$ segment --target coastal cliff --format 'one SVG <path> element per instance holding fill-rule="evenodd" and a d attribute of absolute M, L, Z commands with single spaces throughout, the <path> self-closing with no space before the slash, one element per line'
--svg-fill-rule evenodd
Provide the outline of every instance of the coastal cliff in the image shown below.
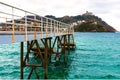
<path fill-rule="evenodd" d="M 81 15 L 73 16 L 67 16 L 56 18 L 55 16 L 49 15 L 44 16 L 50 18 L 51 18 L 64 22 L 69 24 L 73 24 L 74 26 L 75 31 L 78 32 L 114 32 L 118 31 L 115 29 L 100 18 L 97 16 L 96 16 L 90 12 L 87 12 Z"/>

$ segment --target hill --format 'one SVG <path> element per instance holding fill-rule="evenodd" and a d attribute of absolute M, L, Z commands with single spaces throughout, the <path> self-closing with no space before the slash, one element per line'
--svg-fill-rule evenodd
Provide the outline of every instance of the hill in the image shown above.
<path fill-rule="evenodd" d="M 50 18 L 51 18 L 64 22 L 69 24 L 73 24 L 75 29 L 75 31 L 80 32 L 78 31 L 83 32 L 114 32 L 118 31 L 109 25 L 107 23 L 97 16 L 93 15 L 92 13 L 87 11 L 87 12 L 81 15 L 73 16 L 67 16 L 56 18 L 55 16 L 49 15 L 44 16 Z"/>

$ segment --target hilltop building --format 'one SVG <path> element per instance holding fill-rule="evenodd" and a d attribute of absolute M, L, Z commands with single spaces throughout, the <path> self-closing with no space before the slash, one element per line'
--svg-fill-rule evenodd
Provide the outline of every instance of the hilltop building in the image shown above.
<path fill-rule="evenodd" d="M 91 12 L 85 11 L 87 12 L 82 15 L 93 15 L 93 13 Z"/>

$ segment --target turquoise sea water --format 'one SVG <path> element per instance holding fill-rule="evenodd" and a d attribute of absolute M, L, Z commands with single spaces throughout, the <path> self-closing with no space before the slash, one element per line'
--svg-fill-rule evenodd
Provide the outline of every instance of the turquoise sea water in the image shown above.
<path fill-rule="evenodd" d="M 71 51 L 70 55 L 67 55 L 67 62 L 65 65 L 63 62 L 59 62 L 59 64 L 55 65 L 55 63 L 53 63 L 49 64 L 48 75 L 49 78 L 52 79 L 120 79 L 120 33 L 80 33 L 78 32 L 74 34 L 74 35 L 76 42 L 76 49 Z M 1 44 L 0 47 L 0 79 L 19 79 L 20 77 L 20 47 L 19 43 L 15 43 L 14 45 L 12 44 Z M 38 67 L 40 78 L 43 78 L 43 69 L 39 68 Z M 25 78 L 29 73 L 29 68 L 25 68 Z M 36 78 L 36 77 L 33 72 L 32 78 Z"/>

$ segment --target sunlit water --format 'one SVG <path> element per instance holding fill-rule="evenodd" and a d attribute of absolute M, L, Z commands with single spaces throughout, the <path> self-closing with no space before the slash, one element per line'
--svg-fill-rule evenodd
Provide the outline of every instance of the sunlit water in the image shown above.
<path fill-rule="evenodd" d="M 68 54 L 66 63 L 61 62 L 63 61 L 56 63 L 49 63 L 48 70 L 48 78 L 53 79 L 116 79 L 120 78 L 120 33 L 75 33 L 74 35 L 76 42 L 76 49 L 71 51 L 69 56 Z M 19 79 L 20 77 L 20 43 L 16 43 L 14 44 L 5 44 L 0 45 L 0 79 Z M 37 69 L 39 72 L 40 78 L 44 78 L 43 71 L 45 69 L 41 68 L 37 68 Z M 30 70 L 29 68 L 25 68 L 24 71 L 25 78 L 27 78 L 26 76 L 29 74 Z M 36 78 L 35 74 L 33 73 L 31 77 L 32 78 Z M 25 53 L 26 51 L 26 44 L 25 46 Z"/>

